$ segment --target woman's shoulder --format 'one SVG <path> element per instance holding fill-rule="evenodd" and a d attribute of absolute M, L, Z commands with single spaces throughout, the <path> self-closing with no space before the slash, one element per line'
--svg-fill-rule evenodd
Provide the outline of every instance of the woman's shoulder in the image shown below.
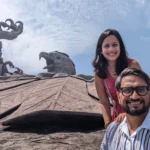
<path fill-rule="evenodd" d="M 131 58 L 128 58 L 128 64 L 131 63 L 129 64 L 133 63 L 131 62 L 135 60 Z"/>
<path fill-rule="evenodd" d="M 136 59 L 128 58 L 128 67 L 134 68 L 141 69 L 140 64 L 139 65 L 138 61 L 134 60 Z"/>
<path fill-rule="evenodd" d="M 97 73 L 95 71 L 94 73 L 94 79 L 96 80 L 103 81 L 103 79 L 99 77 Z"/>

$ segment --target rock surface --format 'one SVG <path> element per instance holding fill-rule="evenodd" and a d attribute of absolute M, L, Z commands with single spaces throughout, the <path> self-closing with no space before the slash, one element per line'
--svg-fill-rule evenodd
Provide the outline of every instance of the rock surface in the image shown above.
<path fill-rule="evenodd" d="M 39 58 L 43 57 L 46 61 L 46 65 L 43 69 L 47 69 L 48 73 L 41 73 L 37 76 L 23 74 L 22 70 L 16 67 L 17 72 L 9 73 L 8 70 L 4 71 L 4 67 L 1 48 L 2 44 L 0 41 L 0 117 L 0 150 L 99 150 L 101 141 L 105 132 L 103 128 L 104 121 L 100 109 L 100 104 L 94 85 L 92 76 L 84 75 L 85 74 L 76 75 L 75 65 L 68 55 L 62 52 L 54 51 L 49 53 L 45 52 L 40 52 Z M 20 20 L 15 23 L 11 19 L 8 19 L 4 22 L 0 22 L 0 27 L 12 29 L 12 32 L 0 30 L 0 39 L 5 39 L 10 40 L 14 39 L 23 32 L 23 24 Z M 10 25 L 6 24 L 10 21 Z"/>
<path fill-rule="evenodd" d="M 8 113 L 0 119 L 0 150 L 99 150 L 101 141 L 104 135 L 105 131 L 103 128 L 103 120 L 100 109 L 100 104 L 96 96 L 93 80 L 88 77 L 73 75 L 57 74 L 51 78 L 41 78 L 17 76 L 12 78 L 7 78 L 4 80 L 0 80 L 1 84 L 0 91 L 0 115 L 5 114 L 9 110 L 15 106 L 20 105 L 14 112 Z"/>
<path fill-rule="evenodd" d="M 46 127 L 42 127 L 42 128 L 26 130 L 20 130 L 22 131 L 17 130 L 12 132 L 8 131 L 7 131 L 0 133 L 0 150 L 98 150 L 100 149 L 100 145 L 104 135 L 105 131 L 105 130 L 90 131 L 72 130 L 65 129 L 53 127 L 50 128 Z"/>

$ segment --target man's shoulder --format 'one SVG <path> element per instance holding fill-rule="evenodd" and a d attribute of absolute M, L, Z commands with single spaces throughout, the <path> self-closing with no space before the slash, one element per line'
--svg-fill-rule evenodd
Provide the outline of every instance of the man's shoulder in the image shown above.
<path fill-rule="evenodd" d="M 120 125 L 115 121 L 114 121 L 111 123 L 110 124 L 108 127 L 108 130 L 111 130 L 116 128 Z"/>
<path fill-rule="evenodd" d="M 114 122 L 111 123 L 108 127 L 106 131 L 106 133 L 109 137 L 114 135 L 118 128 L 120 124 L 119 124 L 114 121 Z"/>
<path fill-rule="evenodd" d="M 107 150 L 105 149 L 110 150 L 110 149 L 113 150 L 114 144 L 115 142 L 112 142 L 115 140 L 116 141 L 117 139 L 113 137 L 116 135 L 119 124 L 115 122 L 112 122 L 107 128 L 105 135 L 101 144 L 101 149 L 99 150 Z"/>

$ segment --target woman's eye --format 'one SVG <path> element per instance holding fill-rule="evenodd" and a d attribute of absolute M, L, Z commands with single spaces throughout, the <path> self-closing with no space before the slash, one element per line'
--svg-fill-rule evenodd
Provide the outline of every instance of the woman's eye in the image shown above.
<path fill-rule="evenodd" d="M 105 48 L 109 48 L 109 45 L 104 45 Z"/>
<path fill-rule="evenodd" d="M 114 44 L 111 46 L 115 47 L 119 45 L 118 44 Z"/>

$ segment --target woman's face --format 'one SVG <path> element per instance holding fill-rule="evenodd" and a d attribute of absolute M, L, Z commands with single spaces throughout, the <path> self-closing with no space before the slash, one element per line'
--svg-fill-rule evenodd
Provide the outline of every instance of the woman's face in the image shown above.
<path fill-rule="evenodd" d="M 110 35 L 106 38 L 105 38 L 102 44 L 102 52 L 101 52 L 103 55 L 107 60 L 108 61 L 116 61 L 120 54 L 120 44 L 117 38 L 113 35 Z"/>

